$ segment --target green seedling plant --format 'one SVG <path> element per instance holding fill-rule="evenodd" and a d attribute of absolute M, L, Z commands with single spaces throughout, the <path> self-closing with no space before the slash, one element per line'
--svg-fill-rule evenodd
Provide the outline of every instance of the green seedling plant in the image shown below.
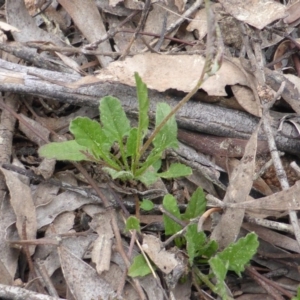
<path fill-rule="evenodd" d="M 216 241 L 208 239 L 203 231 L 198 232 L 197 225 L 194 221 L 198 219 L 205 211 L 206 207 L 206 203 L 205 196 L 202 189 L 198 188 L 194 193 L 191 198 L 184 213 L 180 213 L 176 199 L 171 195 L 166 195 L 163 200 L 164 209 L 175 217 L 171 218 L 165 214 L 163 217 L 166 236 L 171 236 L 172 241 L 174 236 L 174 241 L 176 246 L 187 253 L 188 259 L 188 266 L 199 284 L 204 284 L 223 299 L 231 299 L 227 292 L 225 281 L 228 272 L 233 270 L 239 277 L 256 252 L 259 244 L 256 233 L 250 233 L 245 237 L 241 238 L 236 242 L 231 244 L 222 251 L 218 253 L 218 246 Z M 138 255 L 134 260 L 132 265 L 129 271 L 129 275 L 133 277 L 138 276 L 144 276 L 150 273 L 151 271 L 142 255 Z M 209 266 L 210 270 L 208 274 L 201 273 L 199 266 L 205 266 Z M 189 221 L 188 225 L 183 228 L 179 223 L 174 221 L 174 218 L 180 221 Z M 180 232 L 180 237 L 177 236 Z"/>
<path fill-rule="evenodd" d="M 165 122 L 166 116 L 170 113 L 171 109 L 169 105 L 165 103 L 158 103 L 156 108 L 155 129 L 155 135 L 151 135 L 151 140 L 144 143 L 148 131 L 149 121 L 148 113 L 149 107 L 148 93 L 146 84 L 142 81 L 139 75 L 135 73 L 138 103 L 138 123 L 137 127 L 132 127 L 129 120 L 126 115 L 120 101 L 116 98 L 111 96 L 107 96 L 101 99 L 99 107 L 100 115 L 100 123 L 87 117 L 78 117 L 71 121 L 69 129 L 74 136 L 74 140 L 57 143 L 52 143 L 42 146 L 39 150 L 40 156 L 60 160 L 83 161 L 92 161 L 102 165 L 104 171 L 108 172 L 113 179 L 130 180 L 139 180 L 147 186 L 153 183 L 159 178 L 173 178 L 190 175 L 192 172 L 191 168 L 179 163 L 173 163 L 166 172 L 158 172 L 161 165 L 161 157 L 166 149 L 178 147 L 177 132 L 177 124 L 174 115 Z M 117 146 L 119 153 L 113 153 L 112 148 Z M 152 143 L 152 150 L 147 152 L 147 151 Z"/>

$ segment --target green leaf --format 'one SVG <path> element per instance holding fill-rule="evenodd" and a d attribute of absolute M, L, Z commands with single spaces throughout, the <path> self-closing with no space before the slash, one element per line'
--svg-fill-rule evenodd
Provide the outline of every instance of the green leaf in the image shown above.
<path fill-rule="evenodd" d="M 162 163 L 162 160 L 160 159 L 156 160 L 152 165 L 153 169 L 157 172 L 161 167 Z"/>
<path fill-rule="evenodd" d="M 137 150 L 137 141 L 138 143 L 137 136 L 137 128 L 132 128 L 129 133 L 129 134 L 126 145 L 126 157 L 132 157 L 133 159 L 134 160 L 137 155 L 136 148 Z"/>
<path fill-rule="evenodd" d="M 157 152 L 157 149 L 152 149 L 151 153 L 150 154 L 147 158 L 145 162 L 142 163 L 141 167 L 137 170 L 136 175 L 139 176 L 145 172 L 149 167 L 154 165 L 154 167 L 159 159 L 160 161 L 162 154 L 162 152 Z"/>
<path fill-rule="evenodd" d="M 78 117 L 72 120 L 69 127 L 70 131 L 74 136 L 76 141 L 79 145 L 84 146 L 90 149 L 101 156 L 102 153 L 109 153 L 111 146 L 108 141 L 99 123 L 86 117 Z"/>
<path fill-rule="evenodd" d="M 136 217 L 132 216 L 130 216 L 126 221 L 126 226 L 125 228 L 126 232 L 127 232 L 131 230 L 138 230 L 136 231 L 140 232 L 140 222 Z"/>
<path fill-rule="evenodd" d="M 258 239 L 256 233 L 249 233 L 246 237 L 240 238 L 235 244 L 231 244 L 218 254 L 219 258 L 228 264 L 228 270 L 235 271 L 240 277 L 242 272 L 243 272 L 245 267 L 256 252 L 259 245 Z"/>
<path fill-rule="evenodd" d="M 141 147 L 143 139 L 147 133 L 149 124 L 149 119 L 148 115 L 149 105 L 148 92 L 146 84 L 144 83 L 138 73 L 135 73 L 136 86 L 137 90 L 137 95 L 139 107 L 138 128 L 137 139 L 138 143 L 137 144 L 138 148 L 136 149 L 138 153 L 140 147 Z"/>
<path fill-rule="evenodd" d="M 226 275 L 228 270 L 226 264 L 225 266 L 224 261 L 217 256 L 215 256 L 209 260 L 210 268 L 211 266 L 211 271 L 214 275 L 217 281 L 217 284 L 215 285 L 216 289 L 214 292 L 215 292 L 223 299 L 229 299 L 227 293 L 225 282 Z"/>
<path fill-rule="evenodd" d="M 122 107 L 120 102 L 117 98 L 110 96 L 106 96 L 100 100 L 100 105 L 99 109 L 101 114 L 100 116 L 103 127 L 103 131 L 108 138 L 111 143 L 118 141 L 120 148 L 123 143 L 123 138 L 128 135 L 131 128 L 129 121 Z"/>
<path fill-rule="evenodd" d="M 79 145 L 87 147 L 96 159 L 102 159 L 108 164 L 112 167 L 118 169 L 119 165 L 112 159 L 110 157 L 110 152 L 111 146 L 99 123 L 86 117 L 78 117 L 73 120 L 70 124 L 70 129 L 71 133 L 75 136 L 76 141 Z"/>
<path fill-rule="evenodd" d="M 292 298 L 291 300 L 300 300 L 300 287 L 298 287 L 297 292 L 297 296 Z"/>
<path fill-rule="evenodd" d="M 192 267 L 193 264 L 194 258 L 201 255 L 201 250 L 206 242 L 206 236 L 204 232 L 198 232 L 197 229 L 197 224 L 190 224 L 187 229 L 185 235 L 187 246 L 186 244 L 187 253 L 188 251 L 189 262 Z"/>
<path fill-rule="evenodd" d="M 146 186 L 148 186 L 154 183 L 158 180 L 157 174 L 154 169 L 152 171 L 150 166 L 142 175 L 136 176 L 136 179 L 140 181 Z"/>
<path fill-rule="evenodd" d="M 57 143 L 52 143 L 45 145 L 40 148 L 39 148 L 38 152 L 40 156 L 48 158 L 53 158 L 59 160 L 81 161 L 86 160 L 86 161 L 90 160 L 87 156 L 82 153 L 84 152 L 88 152 L 88 148 L 85 147 L 78 144 L 75 140 L 70 140 L 72 141 L 68 141 Z M 90 152 L 88 153 L 92 156 L 93 156 Z"/>
<path fill-rule="evenodd" d="M 176 120 L 174 115 L 170 119 L 157 134 L 153 141 L 153 144 L 155 148 L 159 149 L 159 151 L 163 151 L 168 148 L 177 148 L 178 146 L 177 133 L 177 125 Z M 170 112 L 171 111 L 171 107 L 166 103 L 158 103 L 156 109 L 156 123 L 155 127 L 157 127 Z"/>
<path fill-rule="evenodd" d="M 172 196 L 172 195 L 168 194 L 164 196 L 163 203 L 164 208 L 173 215 L 180 220 L 180 213 L 176 199 Z M 165 230 L 165 234 L 168 235 L 172 235 L 176 233 L 182 229 L 180 225 L 164 214 L 163 217 Z"/>
<path fill-rule="evenodd" d="M 192 173 L 192 169 L 189 167 L 183 164 L 177 163 L 172 163 L 169 168 L 166 172 L 158 173 L 158 176 L 167 179 L 176 178 L 191 175 Z"/>
<path fill-rule="evenodd" d="M 140 208 L 145 211 L 151 211 L 154 207 L 154 206 L 153 202 L 147 199 L 143 199 L 141 203 L 140 201 Z"/>
<path fill-rule="evenodd" d="M 205 195 L 203 191 L 199 186 L 196 191 L 193 194 L 188 204 L 185 212 L 182 216 L 182 219 L 185 220 L 189 220 L 197 217 L 201 215 L 205 212 L 206 206 L 206 202 Z"/>
<path fill-rule="evenodd" d="M 214 240 L 210 240 L 204 245 L 203 246 L 199 252 L 199 256 L 200 254 L 202 257 L 201 261 L 202 260 L 203 261 L 204 260 L 205 262 L 214 255 L 215 255 L 218 249 L 218 245 L 216 241 Z M 207 259 L 204 259 L 202 258 L 206 258 Z"/>
<path fill-rule="evenodd" d="M 114 169 L 107 167 L 103 167 L 102 169 L 109 174 L 112 178 L 112 179 L 116 179 L 118 178 L 124 181 L 132 180 L 134 178 L 133 174 L 129 171 L 117 171 Z"/>
<path fill-rule="evenodd" d="M 134 257 L 133 263 L 130 267 L 128 271 L 128 275 L 132 277 L 143 276 L 145 276 L 151 273 L 151 270 L 148 265 L 143 255 L 141 254 L 138 255 Z"/>

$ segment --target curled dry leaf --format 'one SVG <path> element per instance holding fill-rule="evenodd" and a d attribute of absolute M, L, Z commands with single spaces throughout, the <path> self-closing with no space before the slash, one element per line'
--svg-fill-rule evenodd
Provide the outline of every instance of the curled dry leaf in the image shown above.
<path fill-rule="evenodd" d="M 294 47 L 292 42 L 290 40 L 286 40 L 281 43 L 280 44 L 277 48 L 274 55 L 273 60 L 274 61 L 275 61 L 281 57 L 288 51 L 292 49 Z M 274 67 L 275 70 L 280 69 L 284 67 L 283 63 L 282 61 L 275 64 Z M 300 39 L 295 39 L 295 41 L 299 43 Z"/>
<path fill-rule="evenodd" d="M 153 53 L 148 53 L 140 55 L 136 55 L 132 58 L 128 58 L 124 61 L 117 61 L 110 64 L 108 68 L 101 70 L 97 76 L 98 81 L 108 80 L 121 83 L 135 87 L 134 72 L 138 72 L 141 77 L 150 89 L 154 89 L 162 92 L 168 89 L 176 89 L 180 91 L 189 92 L 194 88 L 200 76 L 205 61 L 204 57 L 197 55 L 166 56 Z M 224 61 L 220 69 L 215 75 L 210 77 L 201 87 L 210 95 L 223 96 L 227 96 L 225 89 L 225 85 L 233 85 L 238 84 L 247 86 L 248 82 L 243 73 L 237 66 L 229 62 Z M 239 61 L 235 60 L 238 65 Z M 80 80 L 78 84 L 80 87 Z"/>

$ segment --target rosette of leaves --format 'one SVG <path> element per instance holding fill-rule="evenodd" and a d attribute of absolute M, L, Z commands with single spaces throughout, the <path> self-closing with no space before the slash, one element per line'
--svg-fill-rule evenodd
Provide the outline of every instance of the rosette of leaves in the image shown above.
<path fill-rule="evenodd" d="M 144 143 L 148 130 L 149 122 L 148 111 L 149 107 L 149 103 L 147 87 L 142 81 L 138 74 L 135 73 L 138 103 L 138 123 L 137 127 L 132 127 L 118 99 L 111 96 L 107 96 L 101 99 L 99 107 L 100 115 L 100 123 L 87 117 L 78 117 L 71 121 L 69 129 L 76 139 L 58 143 L 50 143 L 41 147 L 39 151 L 40 156 L 59 160 L 82 161 L 92 161 L 98 163 L 103 166 L 103 170 L 109 173 L 113 179 L 119 178 L 123 180 L 129 180 L 133 179 L 141 181 L 146 185 L 154 183 L 159 177 L 164 178 L 173 178 L 190 175 L 192 172 L 191 168 L 178 163 L 171 164 L 169 168 L 166 172 L 158 173 L 160 167 L 162 154 L 166 149 L 178 147 L 177 132 L 177 124 L 174 116 L 172 116 L 153 138 L 151 151 L 147 150 Z M 156 110 L 155 129 L 171 111 L 170 106 L 165 103 L 158 103 Z M 117 145 L 119 152 L 116 156 L 112 151 L 112 147 Z"/>

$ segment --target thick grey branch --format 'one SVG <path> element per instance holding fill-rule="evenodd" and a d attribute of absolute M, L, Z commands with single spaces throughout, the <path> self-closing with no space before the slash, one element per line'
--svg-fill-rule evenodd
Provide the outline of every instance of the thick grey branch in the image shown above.
<path fill-rule="evenodd" d="M 5 92 L 12 92 L 39 96 L 44 98 L 53 99 L 64 102 L 71 103 L 75 105 L 84 106 L 98 107 L 98 100 L 102 97 L 109 95 L 115 96 L 121 100 L 125 109 L 128 113 L 135 114 L 137 109 L 136 93 L 135 88 L 117 83 L 101 82 L 78 88 L 71 88 L 72 84 L 81 78 L 80 75 L 75 75 L 51 71 L 10 63 L 0 59 L 0 91 Z M 177 115 L 177 119 L 180 127 L 191 130 L 219 136 L 244 138 L 248 139 L 253 131 L 259 119 L 247 113 L 225 108 L 199 102 L 190 101 L 181 109 Z M 300 140 L 296 139 L 298 135 L 297 131 L 290 124 L 284 123 L 283 130 L 279 133 L 276 132 L 282 114 L 277 113 L 273 118 L 271 122 L 274 132 L 276 142 L 279 150 L 296 154 L 300 153 Z M 166 102 L 174 107 L 180 99 L 174 97 L 170 97 L 165 94 L 151 90 L 149 93 L 152 114 L 155 110 L 156 103 L 161 102 Z M 259 134 L 260 139 L 266 139 L 262 129 Z"/>

